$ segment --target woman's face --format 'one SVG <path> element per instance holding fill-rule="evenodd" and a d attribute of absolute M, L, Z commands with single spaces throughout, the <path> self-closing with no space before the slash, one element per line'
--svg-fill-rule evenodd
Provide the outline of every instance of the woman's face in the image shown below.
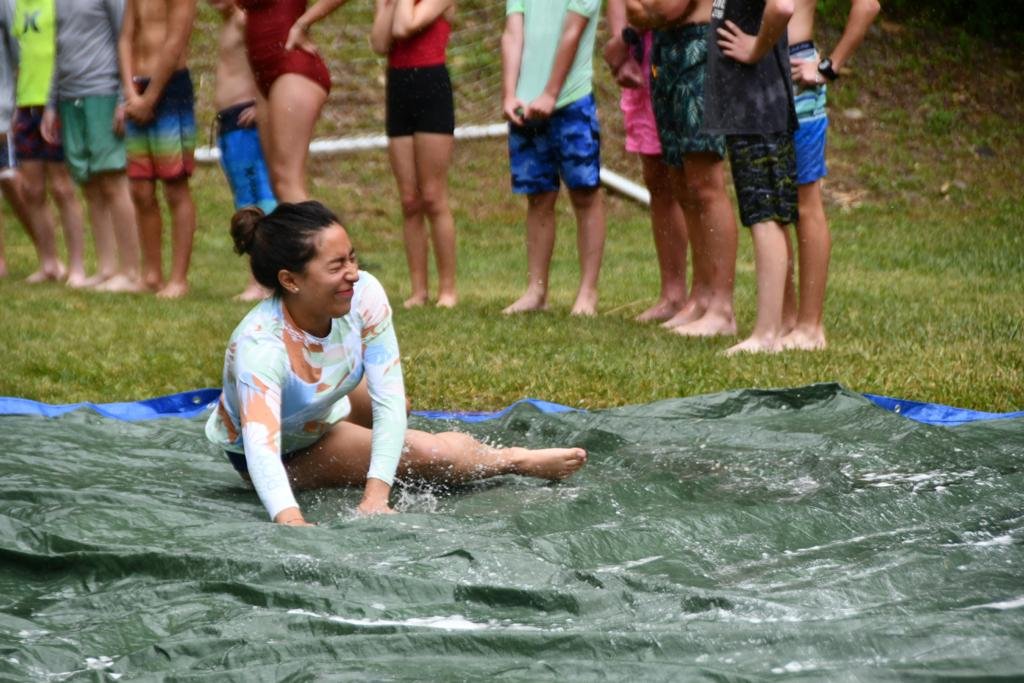
<path fill-rule="evenodd" d="M 341 317 L 348 313 L 351 308 L 354 284 L 358 281 L 358 265 L 355 252 L 345 229 L 337 223 L 317 233 L 316 242 L 316 254 L 307 264 L 304 272 L 293 275 L 298 291 L 294 297 L 301 300 L 304 308 L 330 314 L 331 319 Z"/>

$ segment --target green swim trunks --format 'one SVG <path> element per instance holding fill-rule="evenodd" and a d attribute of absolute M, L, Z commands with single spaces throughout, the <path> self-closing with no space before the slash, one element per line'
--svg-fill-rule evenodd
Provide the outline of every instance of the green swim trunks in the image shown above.
<path fill-rule="evenodd" d="M 126 165 L 126 151 L 124 139 L 113 132 L 114 113 L 118 104 L 118 95 L 103 95 L 61 100 L 59 104 L 62 138 L 66 162 L 73 177 L 78 183 L 86 182 L 97 173 L 125 171 Z"/>
<path fill-rule="evenodd" d="M 723 136 L 705 134 L 701 132 L 704 115 L 704 96 L 707 56 L 707 24 L 689 24 L 655 32 L 652 51 L 651 83 L 652 101 L 665 163 L 675 167 L 682 167 L 685 154 L 708 152 L 724 158 L 726 150 Z"/>

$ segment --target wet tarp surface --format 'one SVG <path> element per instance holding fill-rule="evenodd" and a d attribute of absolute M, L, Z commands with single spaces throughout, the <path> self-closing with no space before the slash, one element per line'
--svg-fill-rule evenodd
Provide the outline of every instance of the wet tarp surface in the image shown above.
<path fill-rule="evenodd" d="M 433 431 L 456 428 L 498 444 L 583 445 L 592 457 L 580 475 L 557 485 L 508 476 L 453 491 L 398 491 L 394 500 L 402 515 L 354 518 L 357 489 L 301 493 L 298 499 L 317 528 L 285 528 L 269 524 L 257 499 L 204 439 L 202 418 L 122 422 L 82 410 L 56 417 L 0 416 L 0 675 L 1 680 L 474 680 L 482 678 L 525 680 L 882 680 L 1024 677 L 1024 419 L 1006 419 L 946 427 L 912 422 L 834 384 L 783 391 L 741 391 L 596 412 L 543 413 L 526 403 L 489 422 L 470 423 L 413 418 L 412 426 Z"/>

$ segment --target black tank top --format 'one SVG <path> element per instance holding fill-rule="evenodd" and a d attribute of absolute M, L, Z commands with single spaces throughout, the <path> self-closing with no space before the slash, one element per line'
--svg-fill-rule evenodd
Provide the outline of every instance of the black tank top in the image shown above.
<path fill-rule="evenodd" d="M 717 29 L 730 20 L 751 36 L 758 33 L 765 6 L 765 0 L 714 0 L 708 45 L 708 68 L 705 101 L 704 131 L 713 134 L 763 134 L 793 132 L 798 125 L 793 101 L 787 42 L 785 31 L 776 45 L 755 65 L 742 64 L 723 55 L 717 43 L 718 37 Z"/>

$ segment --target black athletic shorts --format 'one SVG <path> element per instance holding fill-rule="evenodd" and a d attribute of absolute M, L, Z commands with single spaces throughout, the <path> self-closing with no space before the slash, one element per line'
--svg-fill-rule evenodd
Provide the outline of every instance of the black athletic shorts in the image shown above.
<path fill-rule="evenodd" d="M 448 71 L 444 64 L 435 66 L 404 68 L 389 68 L 386 89 L 386 132 L 388 137 L 410 136 L 416 133 L 454 134 L 454 112 L 453 93 Z"/>

